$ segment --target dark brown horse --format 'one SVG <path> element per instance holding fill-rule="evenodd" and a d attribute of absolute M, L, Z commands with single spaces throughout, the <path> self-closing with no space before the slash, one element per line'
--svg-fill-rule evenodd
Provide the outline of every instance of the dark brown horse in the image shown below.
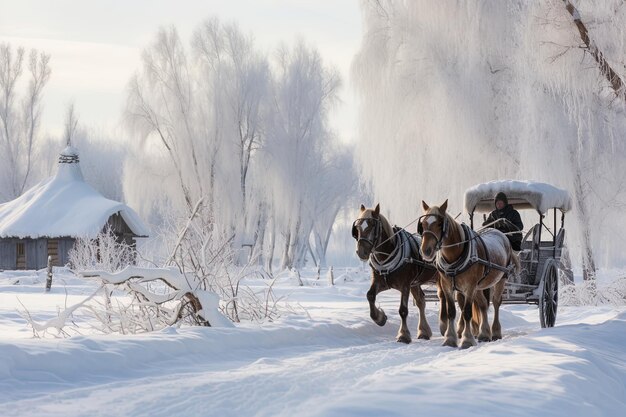
<path fill-rule="evenodd" d="M 499 309 L 507 275 L 519 270 L 519 260 L 513 252 L 507 237 L 497 229 L 487 229 L 478 235 L 468 227 L 458 223 L 446 212 L 447 200 L 440 206 L 429 207 L 426 203 L 422 202 L 424 213 L 418 227 L 422 234 L 421 250 L 425 261 L 435 261 L 440 274 L 438 285 L 438 294 L 440 298 L 440 328 L 445 337 L 444 345 L 457 347 L 458 337 L 462 334 L 461 349 L 477 345 L 473 332 L 477 332 L 479 341 L 499 340 L 502 336 L 499 318 Z M 456 289 L 459 308 L 463 311 L 459 320 L 459 335 L 455 330 L 455 321 L 456 312 L 453 295 Z M 489 300 L 489 296 L 494 305 L 494 316 L 491 328 L 488 323 L 487 312 Z M 472 330 L 472 317 L 477 327 Z"/>
<path fill-rule="evenodd" d="M 408 314 L 408 306 L 409 292 L 413 295 L 419 310 L 418 339 L 430 339 L 432 332 L 427 322 L 425 314 L 425 297 L 420 285 L 429 282 L 434 282 L 436 275 L 436 269 L 423 261 L 419 252 L 419 239 L 403 229 L 393 229 L 385 217 L 381 215 L 379 204 L 373 209 L 367 209 L 361 204 L 359 215 L 352 228 L 352 235 L 357 240 L 356 247 L 356 252 L 359 258 L 364 261 L 368 260 L 371 268 L 371 286 L 367 294 L 370 310 L 370 316 L 374 322 L 380 326 L 385 325 L 387 317 L 382 309 L 376 307 L 375 302 L 378 293 L 392 288 L 401 292 L 401 300 L 399 310 L 401 325 L 397 337 L 397 342 L 411 343 L 411 336 L 406 321 Z"/>

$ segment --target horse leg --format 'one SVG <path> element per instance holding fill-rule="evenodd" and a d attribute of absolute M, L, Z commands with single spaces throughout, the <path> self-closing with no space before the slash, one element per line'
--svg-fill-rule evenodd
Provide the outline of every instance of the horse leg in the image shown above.
<path fill-rule="evenodd" d="M 494 313 L 494 317 L 491 330 L 492 332 L 492 340 L 498 340 L 502 338 L 502 334 L 501 325 L 499 319 L 499 309 L 502 303 L 502 297 L 504 289 L 506 283 L 506 279 L 502 278 L 493 288 L 493 299 Z"/>
<path fill-rule="evenodd" d="M 475 292 L 475 287 L 471 287 L 466 290 L 464 303 L 462 307 L 462 314 L 466 325 L 464 326 L 461 342 L 461 349 L 465 349 L 474 346 L 477 344 L 473 334 L 471 330 L 472 308 Z"/>
<path fill-rule="evenodd" d="M 401 326 L 398 332 L 397 338 L 397 342 L 407 343 L 411 343 L 411 337 L 410 332 L 407 325 L 408 307 L 408 301 L 410 292 L 409 287 L 403 287 L 401 294 L 401 301 L 399 309 L 399 314 L 401 318 Z"/>
<path fill-rule="evenodd" d="M 370 311 L 370 316 L 375 323 L 380 326 L 384 326 L 387 320 L 387 317 L 383 310 L 375 306 L 376 295 L 381 291 L 378 286 L 374 281 L 367 293 L 367 299 L 369 303 Z"/>
<path fill-rule="evenodd" d="M 457 347 L 458 345 L 458 338 L 455 327 L 456 311 L 455 303 L 452 286 L 446 278 L 442 276 L 441 279 L 442 287 L 445 299 L 447 315 L 447 327 L 444 335 L 445 339 L 443 344 L 444 346 Z"/>
<path fill-rule="evenodd" d="M 426 318 L 425 307 L 426 303 L 425 300 L 425 296 L 420 286 L 411 287 L 411 292 L 419 311 L 418 326 L 418 339 L 423 339 L 428 340 L 432 337 L 432 332 L 430 327 Z"/>
<path fill-rule="evenodd" d="M 463 314 L 460 314 L 457 324 L 457 336 L 459 339 L 461 338 L 466 325 Z M 460 291 L 456 291 L 456 299 L 460 309 L 463 310 L 463 306 L 465 305 L 465 297 Z"/>
<path fill-rule="evenodd" d="M 448 324 L 448 316 L 447 303 L 446 298 L 441 280 L 446 278 L 440 275 L 437 280 L 437 293 L 440 304 L 439 315 L 439 326 L 441 335 L 445 336 L 447 330 Z"/>
<path fill-rule="evenodd" d="M 479 289 L 475 294 L 473 305 L 472 330 L 472 333 L 478 336 L 478 341 L 483 342 L 487 342 L 491 341 L 491 330 L 489 326 L 487 313 L 489 304 L 489 294 L 488 290 L 480 291 Z"/>

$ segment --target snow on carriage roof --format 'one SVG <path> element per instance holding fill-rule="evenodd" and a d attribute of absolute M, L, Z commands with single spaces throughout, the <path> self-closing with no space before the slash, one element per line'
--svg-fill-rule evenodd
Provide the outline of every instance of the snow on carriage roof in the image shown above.
<path fill-rule="evenodd" d="M 543 214 L 552 208 L 558 208 L 563 212 L 570 211 L 572 203 L 569 192 L 546 183 L 527 181 L 505 180 L 499 180 L 476 185 L 466 190 L 464 200 L 464 207 L 469 214 L 474 211 L 483 212 L 493 211 L 494 207 L 494 201 L 495 195 L 499 192 L 503 192 L 507 195 L 508 203 L 520 209 L 532 208 Z"/>
<path fill-rule="evenodd" d="M 41 182 L 14 200 L 0 205 L 0 237 L 32 238 L 47 237 L 74 237 L 93 238 L 100 233 L 111 215 L 119 212 L 133 233 L 139 236 L 147 236 L 149 231 L 147 227 L 135 212 L 125 204 L 105 198 L 91 186 L 85 182 L 78 161 L 78 152 L 73 147 L 67 147 L 60 154 L 58 168 L 56 175 Z"/>

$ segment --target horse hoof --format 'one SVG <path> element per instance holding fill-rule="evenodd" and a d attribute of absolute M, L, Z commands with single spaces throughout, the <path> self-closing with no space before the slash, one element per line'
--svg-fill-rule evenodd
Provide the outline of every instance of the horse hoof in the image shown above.
<path fill-rule="evenodd" d="M 458 341 L 454 340 L 446 339 L 442 345 L 443 346 L 451 347 L 456 348 L 458 347 L 457 342 Z"/>
<path fill-rule="evenodd" d="M 411 343 L 411 339 L 410 337 L 405 335 L 400 335 L 402 336 L 398 336 L 397 341 L 397 342 L 402 343 L 409 344 Z"/>
<path fill-rule="evenodd" d="M 417 339 L 427 340 L 431 340 L 430 339 L 431 336 L 426 333 L 418 333 Z"/>
<path fill-rule="evenodd" d="M 376 324 L 381 327 L 385 325 L 387 321 L 387 317 L 384 313 L 381 320 L 375 321 Z"/>
<path fill-rule="evenodd" d="M 492 341 L 494 341 L 502 339 L 502 336 L 500 335 L 493 335 L 492 337 Z"/>
<path fill-rule="evenodd" d="M 461 349 L 467 349 L 471 347 L 476 346 L 476 342 L 474 341 L 468 340 L 464 340 L 466 341 L 462 341 L 460 348 Z"/>
<path fill-rule="evenodd" d="M 490 342 L 492 339 L 490 337 L 486 336 L 478 336 L 478 341 L 481 342 Z"/>

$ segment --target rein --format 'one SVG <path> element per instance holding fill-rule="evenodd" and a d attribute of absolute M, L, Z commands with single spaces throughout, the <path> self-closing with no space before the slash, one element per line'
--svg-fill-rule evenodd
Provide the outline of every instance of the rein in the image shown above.
<path fill-rule="evenodd" d="M 372 251 L 375 251 L 376 249 L 377 248 L 396 236 L 399 233 L 403 230 L 404 230 L 417 221 L 422 217 L 418 217 L 407 224 L 403 227 L 398 228 L 398 230 L 394 232 L 392 227 L 392 232 L 391 236 L 386 239 L 378 244 L 379 245 L 374 246 Z M 382 253 L 384 252 L 380 252 L 378 253 Z"/>

